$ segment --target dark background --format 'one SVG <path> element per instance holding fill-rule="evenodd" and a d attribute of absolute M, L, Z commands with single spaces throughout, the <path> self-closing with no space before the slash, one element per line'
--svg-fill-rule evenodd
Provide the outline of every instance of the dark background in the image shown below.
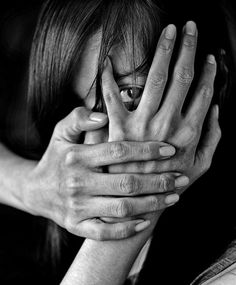
<path fill-rule="evenodd" d="M 155 241 L 152 245 L 151 250 L 142 274 L 143 284 L 188 284 L 217 258 L 223 254 L 229 244 L 236 236 L 236 227 L 235 162 L 235 94 L 236 31 L 235 20 L 236 11 L 234 1 L 190 1 L 164 1 L 163 9 L 169 13 L 167 19 L 181 28 L 187 20 L 193 20 L 197 22 L 199 33 L 199 43 L 197 59 L 202 60 L 209 53 L 215 54 L 218 60 L 221 48 L 225 50 L 225 61 L 230 74 L 229 81 L 228 93 L 220 110 L 220 121 L 223 135 L 212 164 L 211 169 L 188 190 L 181 198 L 179 203 L 164 213 L 156 230 Z M 20 120 L 26 91 L 25 86 L 30 46 L 38 12 L 42 1 L 5 1 L 0 11 L 0 137 L 12 150 L 17 143 L 17 137 L 21 135 Z M 43 243 L 45 237 L 40 218 L 36 218 L 24 213 L 5 206 L 0 206 L 0 284 L 14 284 L 21 281 L 25 284 L 58 284 L 60 279 L 77 250 L 81 241 L 68 234 L 67 242 L 62 250 L 63 264 L 57 267 L 56 277 L 52 274 L 50 263 L 38 258 L 44 250 Z M 216 82 L 217 86 L 221 84 L 222 78 L 218 76 Z"/>

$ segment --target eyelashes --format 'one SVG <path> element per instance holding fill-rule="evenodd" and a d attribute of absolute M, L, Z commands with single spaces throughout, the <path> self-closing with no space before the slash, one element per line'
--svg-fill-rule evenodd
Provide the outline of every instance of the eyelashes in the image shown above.
<path fill-rule="evenodd" d="M 119 93 L 122 101 L 127 110 L 132 111 L 134 111 L 137 107 L 138 106 L 141 99 L 144 88 L 143 86 L 129 86 L 121 85 L 123 86 L 119 86 Z M 84 102 L 88 104 L 90 103 L 88 102 L 94 102 L 89 105 L 93 106 L 90 108 L 94 111 L 106 112 L 106 108 L 102 99 L 102 93 L 99 97 L 96 93 L 95 88 L 93 88 L 85 99 Z M 99 99 L 96 102 L 96 99 L 97 95 Z"/>
<path fill-rule="evenodd" d="M 130 87 L 124 87 L 120 88 L 120 95 L 123 102 L 126 107 L 129 111 L 132 111 L 136 109 L 141 99 L 141 98 L 143 91 L 143 87 L 139 87 L 134 86 Z"/>

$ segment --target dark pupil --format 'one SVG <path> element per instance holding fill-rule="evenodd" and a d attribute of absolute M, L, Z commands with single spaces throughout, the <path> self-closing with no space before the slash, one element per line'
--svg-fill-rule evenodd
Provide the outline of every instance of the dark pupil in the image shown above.
<path fill-rule="evenodd" d="M 133 89 L 135 88 L 129 88 L 127 94 L 130 98 L 135 99 L 135 95 L 134 97 L 135 92 L 133 92 Z"/>

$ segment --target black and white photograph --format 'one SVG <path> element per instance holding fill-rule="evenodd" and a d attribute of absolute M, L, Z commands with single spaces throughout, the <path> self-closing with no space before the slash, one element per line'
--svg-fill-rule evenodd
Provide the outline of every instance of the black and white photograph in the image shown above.
<path fill-rule="evenodd" d="M 0 11 L 0 285 L 236 285 L 236 207 L 235 172 L 236 56 L 236 0 L 180 0 L 2 0 Z"/>

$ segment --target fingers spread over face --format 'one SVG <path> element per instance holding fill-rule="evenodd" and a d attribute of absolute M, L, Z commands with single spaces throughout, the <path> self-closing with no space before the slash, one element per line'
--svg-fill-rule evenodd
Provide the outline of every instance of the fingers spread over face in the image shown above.
<path fill-rule="evenodd" d="M 137 111 L 139 115 L 143 118 L 149 119 L 156 113 L 160 103 L 166 83 L 168 75 L 168 69 L 173 49 L 176 36 L 176 29 L 174 25 L 169 25 L 163 31 L 159 41 L 157 47 L 153 62 L 149 72 L 144 91 L 140 102 Z"/>
<path fill-rule="evenodd" d="M 108 56 L 105 61 L 104 66 L 102 77 L 102 90 L 103 96 L 106 106 L 109 119 L 110 123 L 113 120 L 118 120 L 118 121 L 128 112 L 122 102 L 119 92 L 119 88 L 117 84 L 114 79 L 113 74 L 112 64 Z"/>
<path fill-rule="evenodd" d="M 216 63 L 215 59 L 213 55 L 209 55 L 207 58 L 200 81 L 197 87 L 196 91 L 190 104 L 186 112 L 186 118 L 191 122 L 193 126 L 198 126 L 201 128 L 202 125 L 210 105 L 212 99 L 213 93 L 214 81 L 216 73 Z"/>
<path fill-rule="evenodd" d="M 173 110 L 180 112 L 194 75 L 194 62 L 196 49 L 197 39 L 197 31 L 196 26 L 194 22 L 191 21 L 186 23 L 186 25 L 184 28 L 184 33 L 178 59 L 174 69 L 174 71 L 164 104 L 164 108 L 173 112 Z"/>

